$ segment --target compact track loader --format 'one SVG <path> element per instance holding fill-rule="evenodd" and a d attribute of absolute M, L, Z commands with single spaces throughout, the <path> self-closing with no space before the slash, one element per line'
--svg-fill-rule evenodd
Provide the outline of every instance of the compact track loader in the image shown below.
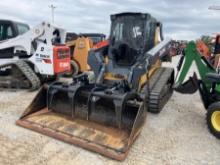
<path fill-rule="evenodd" d="M 65 72 L 70 70 L 70 51 L 68 47 L 64 45 L 65 37 L 66 33 L 64 29 L 55 26 L 47 22 L 43 22 L 36 26 L 31 29 L 29 29 L 28 25 L 8 20 L 0 20 L 0 87 L 7 88 L 23 88 L 31 90 L 35 90 L 40 88 L 41 84 L 47 80 Z"/>
<path fill-rule="evenodd" d="M 161 67 L 162 60 L 168 60 L 171 40 L 162 40 L 161 24 L 149 14 L 137 13 L 121 13 L 119 14 L 111 15 L 111 33 L 108 45 L 99 49 L 91 50 L 88 59 L 88 63 L 95 75 L 95 82 L 88 81 L 88 75 L 84 74 L 79 75 L 73 78 L 73 82 L 69 84 L 59 82 L 55 82 L 42 89 L 18 121 L 17 124 L 23 127 L 36 131 L 63 141 L 77 145 L 117 160 L 124 160 L 131 146 L 140 133 L 145 122 L 147 111 L 159 113 L 172 94 L 172 86 L 174 82 L 174 72 L 173 68 Z"/>

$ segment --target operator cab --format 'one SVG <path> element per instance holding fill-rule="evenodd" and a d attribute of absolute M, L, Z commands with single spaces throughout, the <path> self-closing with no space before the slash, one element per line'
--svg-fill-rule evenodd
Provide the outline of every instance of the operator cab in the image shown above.
<path fill-rule="evenodd" d="M 161 27 L 159 27 L 161 24 L 157 22 L 155 18 L 153 18 L 150 14 L 136 13 L 122 13 L 120 14 L 112 15 L 111 18 L 112 23 L 111 28 L 110 42 L 109 57 L 116 64 L 114 65 L 127 66 L 131 66 L 149 50 L 155 46 L 155 37 L 162 38 L 162 36 Z M 157 32 L 159 32 L 159 36 L 158 34 L 156 35 Z"/>
<path fill-rule="evenodd" d="M 27 32 L 28 30 L 29 32 L 30 27 L 26 24 L 18 22 L 7 20 L 0 20 L 0 43 L 6 41 L 6 40 L 14 38 Z M 0 59 L 3 58 L 12 58 L 13 56 L 14 48 L 12 47 L 11 47 L 4 49 L 0 50 Z"/>
<path fill-rule="evenodd" d="M 148 51 L 157 45 L 159 41 L 163 40 L 161 24 L 154 18 L 150 14 L 146 13 L 121 13 L 119 14 L 111 15 L 111 31 L 109 40 L 109 44 L 103 51 L 106 49 L 107 54 L 108 62 L 103 64 L 104 59 L 101 59 L 102 56 L 99 54 L 106 54 L 100 51 L 90 51 L 88 63 L 91 67 L 94 72 L 97 78 L 99 74 L 102 67 L 103 69 L 104 81 L 109 81 L 110 83 L 114 83 L 122 80 L 126 80 L 134 86 L 138 85 L 139 77 L 146 72 L 145 66 L 141 67 L 134 64 L 141 64 L 145 62 L 145 56 Z M 135 75 L 138 78 L 134 78 Z"/>
<path fill-rule="evenodd" d="M 21 35 L 28 31 L 29 31 L 30 27 L 26 24 L 12 21 L 8 20 L 0 20 L 0 41 L 2 41 L 13 38 L 18 37 L 16 36 Z"/>

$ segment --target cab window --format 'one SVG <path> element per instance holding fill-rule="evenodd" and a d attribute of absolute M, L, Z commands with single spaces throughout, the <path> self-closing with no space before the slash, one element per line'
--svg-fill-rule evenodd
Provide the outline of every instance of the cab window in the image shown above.
<path fill-rule="evenodd" d="M 29 29 L 30 28 L 26 25 L 22 24 L 17 24 L 18 31 L 19 35 L 26 33 Z"/>
<path fill-rule="evenodd" d="M 13 38 L 13 31 L 11 26 L 7 24 L 1 24 L 0 27 L 0 41 L 8 39 Z"/>

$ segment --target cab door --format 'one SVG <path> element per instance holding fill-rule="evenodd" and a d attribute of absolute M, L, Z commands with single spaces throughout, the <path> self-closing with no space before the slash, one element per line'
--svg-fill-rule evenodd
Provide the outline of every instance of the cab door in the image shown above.
<path fill-rule="evenodd" d="M 0 22 L 0 41 L 2 41 L 12 38 L 16 36 L 13 25 L 9 23 L 5 22 Z"/>

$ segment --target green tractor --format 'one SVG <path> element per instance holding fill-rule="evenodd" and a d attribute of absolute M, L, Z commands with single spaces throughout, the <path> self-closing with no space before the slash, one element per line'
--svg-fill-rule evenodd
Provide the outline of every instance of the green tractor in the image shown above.
<path fill-rule="evenodd" d="M 184 53 L 180 59 L 177 69 L 178 73 L 181 73 L 176 77 L 178 78 L 174 86 L 175 90 L 180 93 L 187 94 L 194 94 L 198 89 L 204 106 L 207 111 L 206 118 L 208 127 L 210 131 L 215 137 L 220 138 L 220 75 L 217 70 L 214 66 L 212 61 L 206 59 L 198 50 L 195 42 L 191 41 L 187 46 L 184 51 Z M 196 65 L 199 73 L 199 79 L 196 73 L 194 72 L 193 76 L 189 78 L 190 79 L 184 82 L 184 78 L 185 79 L 188 72 L 193 63 L 194 61 Z"/>

